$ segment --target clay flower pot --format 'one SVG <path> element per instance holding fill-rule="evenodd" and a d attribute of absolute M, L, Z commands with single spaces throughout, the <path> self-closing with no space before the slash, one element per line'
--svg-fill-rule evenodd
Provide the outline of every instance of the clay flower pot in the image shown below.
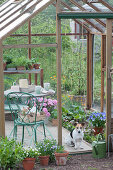
<path fill-rule="evenodd" d="M 17 66 L 17 70 L 25 70 L 25 66 Z"/>
<path fill-rule="evenodd" d="M 49 162 L 49 155 L 45 155 L 47 156 L 39 156 L 40 165 L 45 166 L 47 166 Z"/>
<path fill-rule="evenodd" d="M 67 157 L 69 153 L 66 151 L 62 152 L 64 153 L 59 153 L 55 152 L 55 155 L 56 165 L 66 165 L 67 159 Z"/>
<path fill-rule="evenodd" d="M 3 68 L 5 71 L 6 66 L 6 62 L 4 62 L 3 64 Z"/>
<path fill-rule="evenodd" d="M 96 135 L 100 133 L 103 133 L 103 127 L 94 127 L 94 135 Z"/>
<path fill-rule="evenodd" d="M 34 166 L 36 158 L 25 158 L 23 161 L 23 166 L 24 170 L 32 170 Z"/>
<path fill-rule="evenodd" d="M 40 68 L 40 64 L 39 63 L 35 63 L 34 66 L 35 69 L 39 69 Z"/>
<path fill-rule="evenodd" d="M 53 117 L 52 122 L 53 127 L 54 126 L 58 126 L 58 119 L 54 119 Z"/>

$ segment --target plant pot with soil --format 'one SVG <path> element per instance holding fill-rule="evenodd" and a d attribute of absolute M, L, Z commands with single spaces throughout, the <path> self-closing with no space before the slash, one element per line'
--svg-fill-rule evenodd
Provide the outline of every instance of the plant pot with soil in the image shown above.
<path fill-rule="evenodd" d="M 56 165 L 60 166 L 61 165 L 66 165 L 67 161 L 67 157 L 69 153 L 66 151 L 65 151 L 63 146 L 58 146 L 55 152 L 55 155 Z"/>
<path fill-rule="evenodd" d="M 35 164 L 36 157 L 38 157 L 38 150 L 36 148 L 28 147 L 21 147 L 20 150 L 20 157 L 21 157 L 24 170 L 32 170 Z"/>
<path fill-rule="evenodd" d="M 25 70 L 26 69 L 27 61 L 26 57 L 22 56 L 22 57 L 15 58 L 14 61 L 16 65 L 18 71 L 19 70 Z"/>
<path fill-rule="evenodd" d="M 7 64 L 7 70 L 10 71 L 15 71 L 16 69 L 15 63 L 9 63 L 11 64 Z"/>

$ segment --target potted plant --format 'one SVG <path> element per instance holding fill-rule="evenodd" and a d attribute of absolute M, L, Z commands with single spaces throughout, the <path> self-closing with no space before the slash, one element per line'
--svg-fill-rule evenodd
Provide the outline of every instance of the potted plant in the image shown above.
<path fill-rule="evenodd" d="M 6 67 L 6 61 L 7 60 L 3 59 L 3 68 L 5 71 Z"/>
<path fill-rule="evenodd" d="M 88 120 L 89 120 L 90 123 L 93 127 L 94 131 L 94 135 L 98 134 L 103 132 L 103 128 L 105 127 L 106 119 L 106 113 L 99 112 L 101 113 L 91 113 Z"/>
<path fill-rule="evenodd" d="M 15 71 L 16 70 L 16 66 L 14 62 L 13 63 L 7 64 L 7 70 L 10 71 Z"/>
<path fill-rule="evenodd" d="M 47 166 L 49 162 L 50 159 L 51 163 L 54 159 L 54 153 L 57 147 L 56 140 L 51 139 L 53 140 L 45 139 L 43 141 L 37 142 L 36 147 L 38 149 L 39 155 L 39 160 L 41 165 L 43 166 Z"/>
<path fill-rule="evenodd" d="M 35 69 L 39 69 L 40 67 L 40 63 L 38 63 L 36 58 L 32 58 L 31 60 L 33 64 L 33 66 Z"/>
<path fill-rule="evenodd" d="M 25 57 L 23 56 L 21 57 L 15 58 L 14 61 L 16 65 L 18 71 L 19 70 L 25 70 L 26 69 L 27 61 Z"/>
<path fill-rule="evenodd" d="M 55 152 L 55 155 L 56 165 L 66 165 L 67 159 L 67 157 L 69 153 L 68 152 L 64 150 L 64 146 L 57 146 L 57 148 Z"/>
<path fill-rule="evenodd" d="M 32 59 L 26 59 L 26 69 L 28 69 L 32 70 L 33 68 L 33 63 Z"/>
<path fill-rule="evenodd" d="M 39 154 L 38 155 L 38 150 L 36 148 L 28 147 L 30 146 L 26 147 L 22 147 L 20 150 L 20 154 L 23 165 L 24 170 L 32 170 L 34 166 L 36 158 L 37 158 Z"/>

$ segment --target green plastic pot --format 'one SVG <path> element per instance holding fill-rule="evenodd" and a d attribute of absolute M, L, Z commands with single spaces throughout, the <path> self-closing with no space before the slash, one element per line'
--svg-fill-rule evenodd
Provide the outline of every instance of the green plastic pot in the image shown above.
<path fill-rule="evenodd" d="M 93 158 L 105 158 L 106 156 L 106 142 L 104 141 L 93 141 L 92 144 L 93 149 L 92 152 Z"/>

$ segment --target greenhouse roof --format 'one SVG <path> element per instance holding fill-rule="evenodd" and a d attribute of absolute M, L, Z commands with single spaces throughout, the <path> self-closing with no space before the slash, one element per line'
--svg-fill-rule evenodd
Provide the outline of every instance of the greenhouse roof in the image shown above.
<path fill-rule="evenodd" d="M 72 18 L 75 22 L 84 27 L 87 31 L 101 33 L 105 33 L 106 29 L 106 18 L 113 18 L 113 7 L 104 0 L 69 0 L 65 2 L 64 0 L 61 0 L 60 8 L 61 10 L 59 14 L 58 13 L 59 18 L 67 19 Z M 29 20 L 42 11 L 47 7 L 50 5 L 52 5 L 56 7 L 56 1 L 54 0 L 8 0 L 0 6 L 0 40 L 3 40 L 14 32 Z"/>
<path fill-rule="evenodd" d="M 43 10 L 53 2 L 55 1 L 53 0 L 17 0 L 8 0 L 7 2 L 3 3 L 0 7 L 0 39 L 2 40 L 6 38 L 6 37 L 10 35 L 15 31 L 21 26 L 26 23 L 26 21 L 30 20 L 32 18 L 37 14 Z"/>

